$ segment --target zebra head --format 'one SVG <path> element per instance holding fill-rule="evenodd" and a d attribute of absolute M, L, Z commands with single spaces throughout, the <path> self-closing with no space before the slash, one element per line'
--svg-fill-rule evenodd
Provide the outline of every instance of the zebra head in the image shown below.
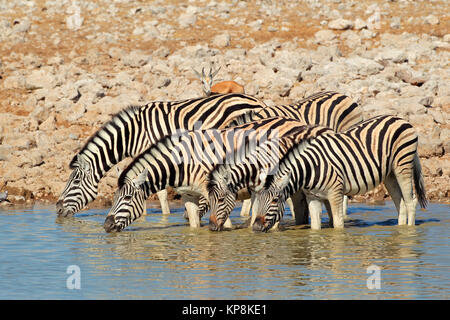
<path fill-rule="evenodd" d="M 268 176 L 263 173 L 260 177 L 262 187 L 256 188 L 254 197 L 253 208 L 257 216 L 252 227 L 253 231 L 257 231 L 266 232 L 272 228 L 282 218 L 285 208 L 287 196 L 285 188 L 288 186 L 290 179 L 290 173 L 273 176 L 274 175 Z"/>
<path fill-rule="evenodd" d="M 120 232 L 132 222 L 143 215 L 145 211 L 145 202 L 146 198 L 144 190 L 144 185 L 146 181 L 148 173 L 148 169 L 143 169 L 145 170 L 134 179 L 126 179 L 123 185 L 116 191 L 111 209 L 106 218 L 104 225 L 105 232 Z"/>
<path fill-rule="evenodd" d="M 97 195 L 98 189 L 98 184 L 94 178 L 94 176 L 91 163 L 78 154 L 75 161 L 70 165 L 73 169 L 68 181 L 56 204 L 56 208 L 58 216 L 71 216 L 82 209 L 84 207 L 90 202 L 94 200 Z"/>
<path fill-rule="evenodd" d="M 212 172 L 211 171 L 208 187 L 208 193 L 210 209 L 211 209 L 209 227 L 213 231 L 221 231 L 225 222 L 236 204 L 237 193 L 232 184 L 232 180 L 229 170 L 228 172 L 224 166 L 222 166 Z"/>

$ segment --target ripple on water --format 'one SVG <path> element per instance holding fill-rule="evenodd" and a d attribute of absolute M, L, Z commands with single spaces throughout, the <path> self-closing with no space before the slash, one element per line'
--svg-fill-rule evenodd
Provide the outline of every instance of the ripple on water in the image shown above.
<path fill-rule="evenodd" d="M 87 210 L 71 218 L 57 218 L 52 208 L 42 207 L 0 210 L 0 251 L 0 299 L 60 299 L 70 298 L 93 299 L 139 298 L 162 299 L 351 299 L 359 298 L 370 299 L 448 299 L 450 290 L 449 267 L 450 263 L 448 205 L 431 204 L 426 212 L 418 211 L 416 227 L 397 226 L 395 206 L 388 202 L 385 206 L 350 205 L 345 231 L 327 228 L 328 218 L 323 214 L 324 228 L 317 232 L 303 226 L 294 226 L 289 213 L 285 214 L 284 230 L 265 234 L 254 233 L 246 227 L 219 233 L 209 231 L 206 218 L 201 229 L 193 230 L 188 227 L 181 208 L 176 208 L 170 216 L 163 216 L 154 208 L 148 209 L 148 215 L 135 222 L 122 233 L 106 234 L 102 226 L 108 209 Z M 78 265 L 81 271 L 81 290 L 70 290 L 66 288 L 67 268 L 71 265 Z M 367 268 L 374 265 L 380 267 L 381 289 L 372 290 L 367 289 Z M 243 224 L 246 219 L 239 217 L 239 210 L 234 210 L 231 217 L 234 225 Z"/>

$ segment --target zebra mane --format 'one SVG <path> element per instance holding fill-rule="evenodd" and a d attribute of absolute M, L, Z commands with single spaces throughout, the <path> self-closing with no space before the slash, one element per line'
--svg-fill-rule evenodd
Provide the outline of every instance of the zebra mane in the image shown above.
<path fill-rule="evenodd" d="M 134 116 L 135 115 L 141 110 L 142 106 L 131 105 L 122 110 L 117 113 L 95 133 L 94 133 L 84 145 L 81 149 L 72 159 L 69 165 L 70 169 L 74 169 L 75 168 L 75 164 L 77 161 L 77 156 L 83 154 L 89 147 L 93 140 L 99 136 L 100 132 L 104 131 L 106 127 L 113 123 L 114 123 L 115 119 L 122 116 L 122 115 L 127 114 L 130 116 Z"/>
<path fill-rule="evenodd" d="M 214 181 L 216 180 L 215 174 L 221 174 L 220 171 L 227 170 L 227 166 L 229 165 L 223 164 L 215 164 L 211 171 L 208 173 L 206 181 L 207 181 L 207 185 L 206 188 L 209 193 L 212 190 L 216 184 Z"/>
<path fill-rule="evenodd" d="M 273 175 L 267 175 L 263 188 L 266 189 L 268 189 L 274 180 L 275 176 L 276 175 L 271 174 Z"/>

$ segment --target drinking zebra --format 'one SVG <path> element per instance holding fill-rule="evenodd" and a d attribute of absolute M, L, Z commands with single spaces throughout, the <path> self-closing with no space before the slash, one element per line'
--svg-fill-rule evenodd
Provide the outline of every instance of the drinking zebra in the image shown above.
<path fill-rule="evenodd" d="M 56 206 L 58 215 L 63 216 L 73 215 L 96 198 L 100 179 L 116 164 L 127 157 L 134 157 L 166 135 L 175 133 L 181 129 L 191 130 L 197 128 L 224 128 L 236 117 L 251 111 L 257 111 L 265 107 L 264 103 L 253 97 L 241 94 L 225 94 L 174 102 L 152 102 L 140 107 L 134 106 L 128 107 L 117 114 L 91 137 L 70 163 L 70 168 L 73 170 L 65 187 L 57 202 Z M 162 190 L 159 194 L 163 213 L 169 213 L 166 190 Z"/>
<path fill-rule="evenodd" d="M 239 197 L 239 191 L 243 189 L 252 190 L 261 183 L 260 177 L 262 172 L 274 173 L 282 156 L 288 152 L 288 150 L 305 140 L 319 135 L 330 130 L 326 127 L 305 125 L 294 133 L 294 135 L 281 137 L 278 142 L 270 140 L 260 145 L 241 162 L 237 164 L 218 164 L 209 172 L 207 189 L 210 209 L 210 224 L 209 226 L 212 231 L 223 231 L 224 223 L 228 218 L 235 205 L 237 200 L 241 200 Z M 292 195 L 292 209 L 295 213 L 296 224 L 308 223 L 303 220 L 308 217 L 305 211 L 306 204 L 303 193 L 301 190 L 297 193 Z M 250 226 L 254 223 L 255 216 L 253 213 Z"/>
<path fill-rule="evenodd" d="M 173 187 L 179 193 L 190 200 L 190 203 L 198 203 L 200 196 L 207 200 L 207 174 L 217 164 L 226 162 L 237 163 L 253 150 L 261 143 L 271 139 L 275 141 L 281 137 L 291 135 L 304 127 L 303 122 L 282 118 L 269 118 L 223 130 L 213 129 L 188 131 L 180 135 L 167 136 L 136 157 L 130 165 L 124 170 L 119 179 L 119 189 L 115 195 L 113 204 L 103 226 L 107 232 L 122 230 L 145 212 L 145 200 L 151 195 L 169 186 Z M 194 214 L 189 217 L 191 227 L 199 227 L 201 216 Z"/>
<path fill-rule="evenodd" d="M 379 185 L 383 181 L 398 211 L 398 224 L 415 225 L 415 205 L 412 182 L 413 180 L 418 200 L 422 208 L 426 208 L 427 202 L 419 157 L 417 152 L 418 136 L 413 127 L 403 119 L 392 116 L 379 116 L 368 120 L 342 133 L 335 133 L 331 129 L 319 136 L 302 142 L 287 152 L 281 160 L 277 174 L 260 177 L 261 182 L 255 196 L 255 209 L 258 216 L 252 228 L 257 231 L 266 231 L 282 217 L 286 199 L 298 190 L 303 190 L 307 196 L 309 207 L 317 205 L 319 199 L 328 199 L 335 229 L 343 228 L 342 203 L 344 195 L 352 195 L 363 194 Z M 320 213 L 316 210 L 311 210 L 312 229 L 320 229 Z"/>
<path fill-rule="evenodd" d="M 297 119 L 307 124 L 322 125 L 338 131 L 345 130 L 362 121 L 362 109 L 347 96 L 333 91 L 322 91 L 309 96 L 301 100 L 294 104 L 286 105 L 269 106 L 257 112 L 249 112 L 238 117 L 231 122 L 230 126 L 233 126 L 261 119 L 272 117 L 284 117 L 292 119 Z M 292 212 L 303 212 L 298 215 L 295 218 L 298 223 L 307 223 L 308 215 L 307 211 L 300 210 L 300 206 L 289 199 L 291 208 L 298 207 Z M 248 216 L 251 208 L 250 200 L 244 200 L 241 211 L 241 216 Z M 300 201 L 301 197 L 295 200 Z"/>

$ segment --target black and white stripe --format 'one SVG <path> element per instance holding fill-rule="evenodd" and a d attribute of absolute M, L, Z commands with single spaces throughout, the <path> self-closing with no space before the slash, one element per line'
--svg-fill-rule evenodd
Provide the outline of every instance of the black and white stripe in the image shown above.
<path fill-rule="evenodd" d="M 427 203 L 419 158 L 417 152 L 418 139 L 416 131 L 406 120 L 392 116 L 379 116 L 368 120 L 342 133 L 335 133 L 331 129 L 315 138 L 302 142 L 284 155 L 279 164 L 279 171 L 274 175 L 261 178 L 263 182 L 255 196 L 255 206 L 258 216 L 253 230 L 266 231 L 282 218 L 286 198 L 301 189 L 305 193 L 310 207 L 316 205 L 318 200 L 329 200 L 328 210 L 332 213 L 334 227 L 343 228 L 342 205 L 343 195 L 352 195 L 363 194 L 384 182 L 399 212 L 399 224 L 415 225 L 415 202 L 413 196 L 413 180 L 419 204 L 424 208 Z M 312 218 L 312 228 L 320 228 L 320 215 Z"/>
<path fill-rule="evenodd" d="M 231 122 L 231 125 L 234 125 L 265 118 L 275 116 L 297 119 L 307 124 L 322 125 L 337 131 L 345 130 L 362 121 L 362 109 L 347 96 L 336 92 L 327 91 L 314 94 L 292 105 L 284 105 L 267 107 L 258 112 L 254 112 L 242 115 Z M 234 203 L 235 193 L 240 188 L 251 188 L 255 182 L 253 177 L 257 177 L 260 168 L 243 161 L 241 166 L 236 168 L 229 165 L 224 165 L 226 168 L 219 166 L 215 169 L 221 171 L 225 174 L 232 172 L 235 180 L 227 184 L 222 183 L 224 178 L 220 173 L 211 175 L 211 187 L 209 199 L 215 204 L 211 210 L 212 221 L 217 221 L 217 225 L 213 223 L 209 226 L 213 230 L 221 230 L 223 222 L 227 219 L 233 208 L 232 203 Z M 308 223 L 308 211 L 304 200 L 304 196 L 300 192 L 293 196 L 291 208 L 295 214 L 296 224 Z M 233 190 L 227 189 L 227 186 L 231 187 Z M 250 208 L 249 204 L 243 207 Z M 247 169 L 242 167 L 248 165 Z M 226 194 L 228 198 L 222 196 Z M 347 201 L 345 201 L 345 211 Z"/>
<path fill-rule="evenodd" d="M 128 225 L 125 221 L 131 222 L 142 215 L 144 206 L 142 202 L 151 195 L 169 186 L 173 188 L 184 197 L 186 201 L 197 204 L 201 195 L 207 200 L 207 174 L 215 165 L 226 162 L 238 163 L 263 142 L 270 140 L 275 141 L 281 137 L 288 136 L 303 128 L 304 124 L 298 121 L 284 118 L 269 118 L 227 129 L 215 129 L 187 131 L 180 135 L 167 136 L 143 152 L 124 170 L 119 179 L 119 189 L 112 208 L 108 215 L 105 225 L 105 231 L 119 231 Z M 190 217 L 191 226 L 198 227 L 200 216 Z M 135 190 L 136 198 L 129 202 L 126 198 L 130 194 L 129 190 Z M 111 224 L 111 216 L 115 218 L 116 224 Z"/>
<path fill-rule="evenodd" d="M 229 124 L 231 120 L 243 114 L 253 111 L 258 111 L 265 107 L 264 103 L 253 97 L 242 94 L 225 94 L 174 102 L 152 102 L 140 107 L 132 106 L 120 112 L 116 115 L 92 136 L 81 150 L 71 161 L 70 166 L 73 171 L 57 203 L 57 213 L 62 216 L 73 215 L 95 199 L 98 191 L 98 184 L 100 180 L 115 164 L 128 157 L 134 157 L 166 135 L 175 133 L 181 129 L 190 130 L 198 128 L 223 128 Z"/>

